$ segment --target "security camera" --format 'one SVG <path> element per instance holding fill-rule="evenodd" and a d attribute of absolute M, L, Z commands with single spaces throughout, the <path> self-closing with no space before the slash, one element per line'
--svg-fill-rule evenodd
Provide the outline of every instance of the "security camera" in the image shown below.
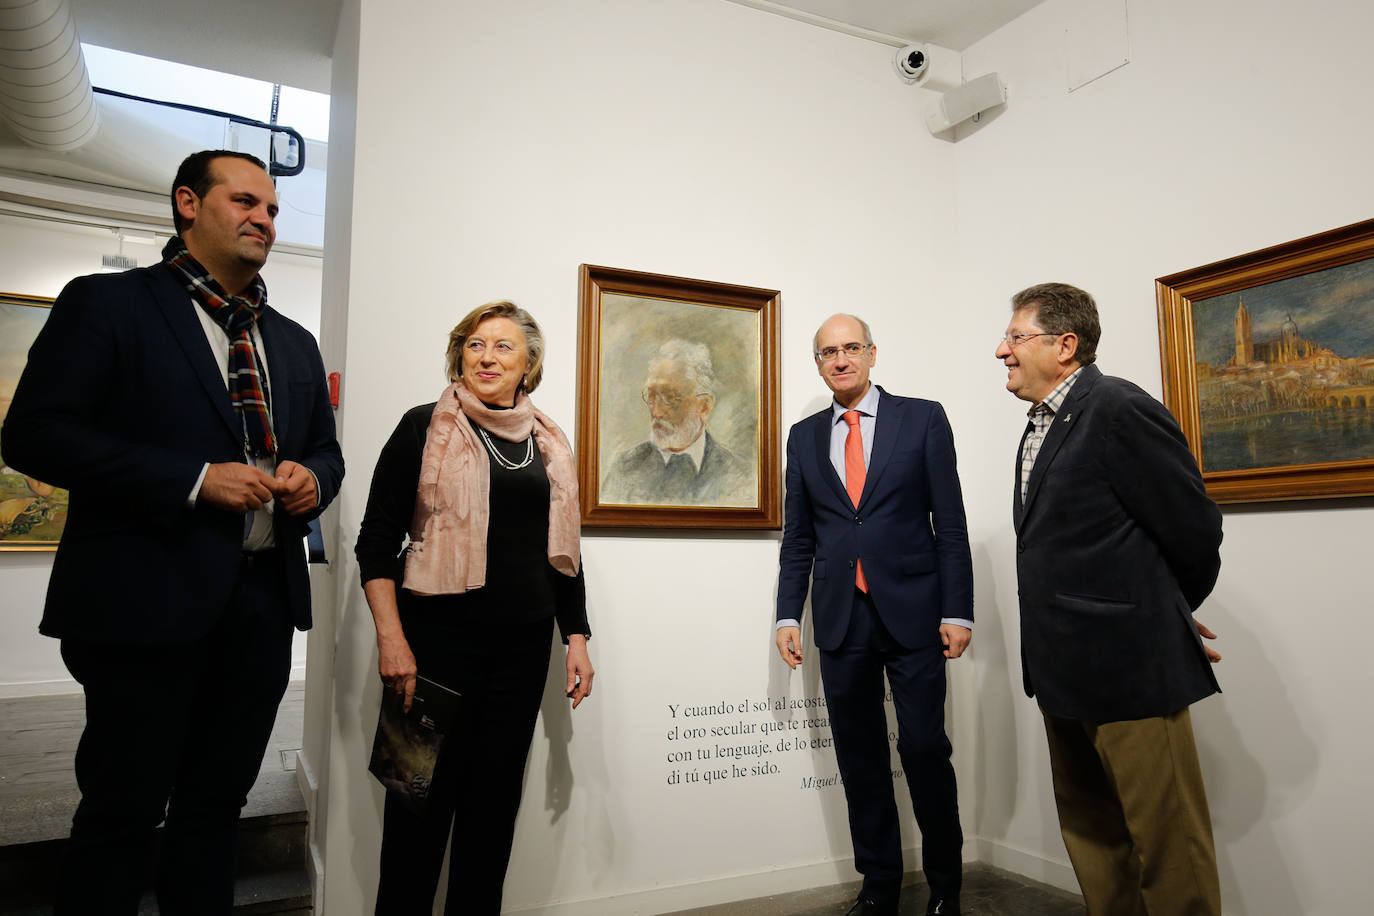
<path fill-rule="evenodd" d="M 914 44 L 899 48 L 894 57 L 894 67 L 898 76 L 906 83 L 915 83 L 926 73 L 930 65 L 930 55 L 926 46 L 922 44 Z"/>

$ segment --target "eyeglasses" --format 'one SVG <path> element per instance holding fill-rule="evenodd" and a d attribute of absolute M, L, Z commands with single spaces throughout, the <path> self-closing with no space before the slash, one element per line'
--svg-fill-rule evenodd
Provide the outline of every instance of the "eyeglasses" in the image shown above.
<path fill-rule="evenodd" d="M 815 357 L 822 362 L 829 362 L 835 360 L 842 350 L 849 358 L 857 358 L 868 350 L 872 344 L 863 344 L 856 342 L 850 342 L 838 347 L 834 346 L 825 347 L 815 352 Z"/>
<path fill-rule="evenodd" d="M 1014 347 L 1030 339 L 1041 336 L 1062 336 L 1058 333 L 1050 332 L 1036 332 L 1038 333 L 1018 334 L 1004 334 L 1001 339 L 1001 342 L 1006 343 L 1010 346 Z"/>
<path fill-rule="evenodd" d="M 702 396 L 699 394 L 683 395 L 654 388 L 645 388 L 641 392 L 641 400 L 650 407 L 660 403 L 670 411 L 675 411 L 688 402 Z"/>

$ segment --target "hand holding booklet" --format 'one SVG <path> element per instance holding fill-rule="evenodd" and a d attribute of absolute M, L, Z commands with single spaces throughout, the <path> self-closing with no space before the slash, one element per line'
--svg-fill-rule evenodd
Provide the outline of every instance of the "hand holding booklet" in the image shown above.
<path fill-rule="evenodd" d="M 385 788 L 398 794 L 409 807 L 420 812 L 427 807 L 432 779 L 444 739 L 454 724 L 461 701 L 461 694 L 423 677 L 418 677 L 410 712 L 404 710 L 404 697 L 389 689 L 384 689 L 369 770 Z"/>

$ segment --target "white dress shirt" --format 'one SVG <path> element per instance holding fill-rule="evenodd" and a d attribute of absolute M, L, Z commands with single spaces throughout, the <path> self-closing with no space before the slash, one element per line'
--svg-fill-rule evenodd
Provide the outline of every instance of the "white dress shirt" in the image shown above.
<path fill-rule="evenodd" d="M 227 390 L 230 342 L 227 333 L 193 297 L 189 301 L 204 330 Z M 275 500 L 270 500 L 251 514 L 251 524 L 245 522 L 244 550 L 255 551 L 276 546 L 272 520 Z M 258 326 L 255 321 L 250 330 L 266 389 L 269 393 L 269 424 L 270 416 L 271 383 L 268 373 L 265 349 Z M 250 458 L 245 454 L 245 459 L 271 476 L 276 474 L 276 457 Z M 188 498 L 188 506 L 194 506 L 209 467 L 208 461 L 202 469 Z"/>

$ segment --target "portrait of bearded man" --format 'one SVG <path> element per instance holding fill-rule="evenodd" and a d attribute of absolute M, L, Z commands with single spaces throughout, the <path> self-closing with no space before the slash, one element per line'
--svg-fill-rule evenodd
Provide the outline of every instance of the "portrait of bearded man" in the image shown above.
<path fill-rule="evenodd" d="M 716 403 L 716 377 L 708 345 L 675 337 L 661 344 L 650 360 L 641 398 L 649 413 L 649 437 L 618 455 L 601 483 L 600 497 L 604 502 L 631 505 L 707 506 L 751 506 L 757 503 L 757 487 L 753 467 L 713 436 L 707 427 Z"/>

